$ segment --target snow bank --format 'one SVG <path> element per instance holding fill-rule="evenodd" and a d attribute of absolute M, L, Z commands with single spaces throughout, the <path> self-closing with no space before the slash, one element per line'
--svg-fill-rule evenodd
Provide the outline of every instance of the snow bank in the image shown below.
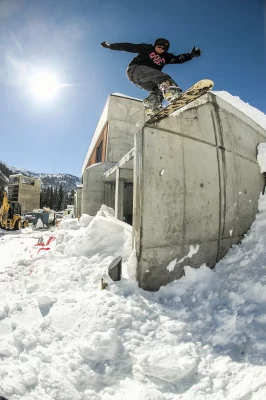
<path fill-rule="evenodd" d="M 185 276 L 153 293 L 145 292 L 138 287 L 136 281 L 136 254 L 132 250 L 131 227 L 115 218 L 112 210 L 103 206 L 96 216 L 83 215 L 80 219 L 64 218 L 57 229 L 40 233 L 29 229 L 13 233 L 0 232 L 0 394 L 11 400 L 207 400 L 263 400 L 266 395 L 266 197 L 261 196 L 257 218 L 239 246 L 234 246 L 212 271 L 205 264 L 198 269 L 189 268 L 190 257 L 199 249 L 192 246 L 186 258 Z M 123 281 L 110 284 L 105 291 L 99 290 L 100 279 L 116 256 L 123 256 Z M 226 92 L 214 92 L 245 113 L 266 130 L 266 115 Z M 258 147 L 258 161 L 262 172 L 266 172 L 266 145 L 261 143 Z M 52 234 L 56 238 L 49 243 L 50 250 L 38 252 L 39 235 L 46 244 Z M 172 271 L 180 260 L 174 259 L 164 272 Z"/>
<path fill-rule="evenodd" d="M 25 233 L 7 234 L 0 237 L 0 289 L 2 294 L 0 302 L 0 394 L 11 400 L 136 400 L 191 400 L 265 399 L 266 393 L 266 341 L 265 337 L 266 319 L 266 198 L 261 196 L 257 218 L 241 244 L 232 248 L 212 271 L 204 265 L 200 269 L 185 268 L 185 276 L 153 293 L 146 292 L 140 289 L 135 281 L 135 253 L 131 251 L 131 226 L 115 219 L 111 211 L 104 206 L 95 217 L 83 216 L 80 221 L 73 219 L 63 220 L 59 229 L 42 233 L 45 244 L 51 234 L 57 238 L 49 244 L 51 250 L 37 253 L 35 246 L 41 233 L 29 230 Z M 109 285 L 105 291 L 98 290 L 100 278 L 114 258 L 120 254 L 123 258 L 123 280 Z M 188 265 L 192 252 L 198 250 L 195 246 L 187 256 Z"/>

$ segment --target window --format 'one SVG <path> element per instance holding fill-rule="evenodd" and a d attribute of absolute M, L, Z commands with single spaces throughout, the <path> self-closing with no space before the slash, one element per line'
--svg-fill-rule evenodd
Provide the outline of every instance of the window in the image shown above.
<path fill-rule="evenodd" d="M 19 191 L 19 185 L 9 185 L 8 188 L 8 197 L 10 201 L 18 201 Z"/>
<path fill-rule="evenodd" d="M 102 155 L 103 141 L 101 141 L 101 142 L 97 148 L 96 151 L 96 163 L 102 162 Z"/>

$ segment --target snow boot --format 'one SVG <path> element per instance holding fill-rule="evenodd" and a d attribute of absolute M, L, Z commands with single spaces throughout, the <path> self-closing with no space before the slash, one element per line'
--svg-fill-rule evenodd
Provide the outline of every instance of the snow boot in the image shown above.
<path fill-rule="evenodd" d="M 159 85 L 159 89 L 162 91 L 164 99 L 165 100 L 171 103 L 175 102 L 175 100 L 179 98 L 182 93 L 182 89 L 175 85 L 170 85 L 172 84 L 168 81 L 165 81 Z"/>
<path fill-rule="evenodd" d="M 159 100 L 157 101 L 149 101 L 148 97 L 143 100 L 143 103 L 145 108 L 145 112 L 148 117 L 152 117 L 153 116 L 162 109 L 162 105 Z"/>

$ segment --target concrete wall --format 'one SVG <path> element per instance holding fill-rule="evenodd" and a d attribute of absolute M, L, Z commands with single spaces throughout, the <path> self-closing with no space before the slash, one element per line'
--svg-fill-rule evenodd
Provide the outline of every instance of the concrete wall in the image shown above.
<path fill-rule="evenodd" d="M 264 186 L 264 180 L 256 160 L 257 144 L 265 141 L 266 132 L 246 116 L 213 94 L 205 96 L 206 102 L 184 111 L 177 116 L 165 119 L 158 123 L 146 127 L 136 134 L 135 146 L 134 199 L 134 238 L 138 261 L 138 280 L 141 287 L 147 290 L 158 290 L 160 286 L 182 277 L 184 265 L 198 267 L 205 262 L 211 268 L 226 254 L 231 245 L 239 242 L 252 223 L 258 210 L 258 197 Z M 190 258 L 186 257 L 192 248 L 197 249 L 198 245 L 198 251 Z M 175 260 L 170 271 L 166 267 Z"/>
<path fill-rule="evenodd" d="M 137 100 L 111 95 L 109 100 L 108 113 L 107 117 L 109 126 L 106 153 L 106 162 L 117 162 L 128 152 L 134 147 L 134 135 L 137 130 L 136 123 L 143 123 L 145 117 L 143 103 Z"/>
<path fill-rule="evenodd" d="M 103 176 L 104 172 L 111 168 L 115 163 L 99 163 L 91 166 L 85 169 L 83 176 L 83 184 L 82 197 L 81 214 L 88 214 L 94 216 L 99 210 L 102 204 L 104 204 L 104 186 Z"/>
<path fill-rule="evenodd" d="M 79 185 L 76 190 L 75 196 L 74 199 L 74 213 L 76 218 L 79 218 L 81 216 L 82 198 L 82 193 L 83 187 L 80 185 Z"/>
<path fill-rule="evenodd" d="M 111 208 L 115 209 L 115 182 L 110 182 L 112 183 L 105 183 L 104 188 L 104 204 Z"/>

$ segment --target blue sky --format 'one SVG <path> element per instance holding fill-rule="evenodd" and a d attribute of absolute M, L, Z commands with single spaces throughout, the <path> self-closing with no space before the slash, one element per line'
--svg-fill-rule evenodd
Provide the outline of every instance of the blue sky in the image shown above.
<path fill-rule="evenodd" d="M 147 92 L 136 87 L 128 81 L 125 74 L 127 65 L 135 54 L 104 49 L 99 45 L 103 41 L 109 42 L 154 43 L 155 38 L 162 37 L 169 39 L 171 46 L 170 51 L 176 54 L 187 52 L 195 45 L 202 49 L 202 56 L 182 65 L 165 66 L 165 70 L 184 90 L 201 78 L 209 78 L 215 81 L 215 90 L 225 90 L 266 113 L 266 99 L 265 0 L 164 0 L 160 1 L 142 0 L 127 1 L 115 0 L 0 0 L 0 118 L 1 124 L 0 161 L 37 172 L 57 173 L 64 172 L 80 176 L 82 165 L 91 139 L 109 94 L 116 92 L 143 99 Z M 49 102 L 38 102 L 29 92 L 28 81 L 33 70 L 37 71 L 47 69 L 56 73 L 61 82 L 72 84 L 63 88 L 55 99 Z"/>

